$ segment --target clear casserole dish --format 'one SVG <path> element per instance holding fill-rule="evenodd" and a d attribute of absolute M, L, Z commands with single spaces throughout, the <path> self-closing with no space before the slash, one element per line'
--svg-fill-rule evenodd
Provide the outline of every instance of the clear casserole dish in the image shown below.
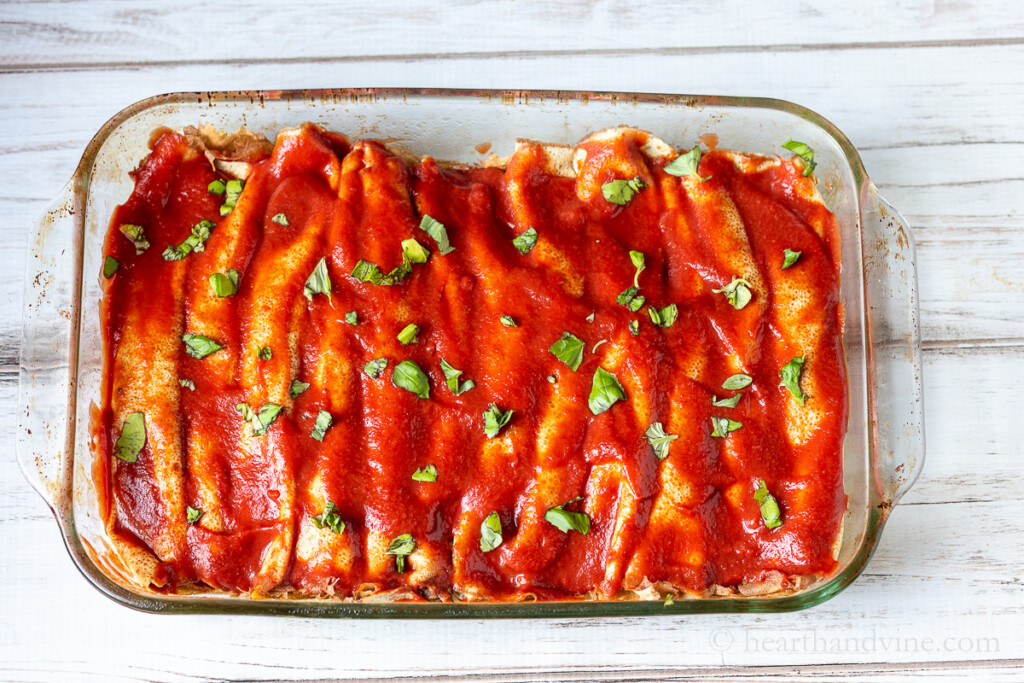
<path fill-rule="evenodd" d="M 359 90 L 183 93 L 155 97 L 129 107 L 110 120 L 91 141 L 71 181 L 35 225 L 30 245 L 22 342 L 18 454 L 25 475 L 53 509 L 69 552 L 82 573 L 104 594 L 131 607 L 151 611 L 280 613 L 349 617 L 540 616 L 794 610 L 819 603 L 848 586 L 867 563 L 893 505 L 914 482 L 923 463 L 923 409 L 914 248 L 908 226 L 877 193 L 850 142 L 825 119 L 796 105 L 772 100 L 669 95 L 516 91 Z M 703 135 L 714 134 L 723 148 L 766 154 L 784 154 L 781 144 L 792 137 L 815 148 L 820 192 L 840 224 L 843 256 L 841 290 L 846 322 L 844 342 L 849 384 L 849 425 L 843 448 L 844 487 L 849 499 L 837 569 L 830 577 L 797 590 L 767 595 L 680 599 L 667 606 L 660 601 L 576 601 L 529 603 L 381 603 L 302 599 L 259 600 L 223 594 L 165 595 L 140 589 L 129 582 L 100 520 L 90 444 L 90 409 L 99 399 L 102 368 L 102 337 L 98 315 L 103 238 L 113 209 L 131 193 L 130 171 L 148 152 L 146 144 L 153 129 L 208 123 L 229 131 L 241 126 L 267 134 L 308 121 L 354 136 L 405 140 L 421 154 L 471 163 L 481 160 L 474 146 L 488 142 L 499 155 L 509 154 L 518 136 L 569 144 L 596 130 L 626 124 L 653 131 L 675 145 L 690 144 Z"/>

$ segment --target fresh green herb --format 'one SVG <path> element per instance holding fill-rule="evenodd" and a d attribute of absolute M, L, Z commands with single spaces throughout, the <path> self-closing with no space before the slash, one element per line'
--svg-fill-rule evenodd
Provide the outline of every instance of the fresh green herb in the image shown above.
<path fill-rule="evenodd" d="M 386 552 L 388 554 L 396 556 L 396 568 L 399 573 L 404 573 L 406 557 L 412 553 L 415 549 L 415 543 L 410 533 L 406 533 L 395 538 L 390 544 Z"/>
<path fill-rule="evenodd" d="M 392 382 L 397 387 L 403 388 L 407 390 L 423 399 L 429 399 L 429 380 L 427 376 L 414 361 L 406 360 L 398 364 L 395 368 L 392 375 Z"/>
<path fill-rule="evenodd" d="M 602 194 L 607 201 L 613 204 L 624 206 L 628 204 L 640 190 L 645 187 L 645 184 L 638 175 L 632 179 L 627 180 L 623 179 L 619 179 L 611 181 L 602 185 Z"/>
<path fill-rule="evenodd" d="M 121 224 L 119 227 L 120 232 L 126 236 L 133 244 L 136 250 L 136 254 L 141 255 L 152 245 L 145 239 L 144 230 L 142 226 L 135 224 Z"/>
<path fill-rule="evenodd" d="M 430 252 L 414 238 L 402 240 L 401 244 L 404 256 L 408 258 L 411 263 L 422 264 L 427 262 Z"/>
<path fill-rule="evenodd" d="M 652 321 L 656 325 L 666 328 L 670 328 L 677 321 L 678 315 L 678 309 L 677 305 L 673 303 L 659 310 L 650 305 L 647 310 Z"/>
<path fill-rule="evenodd" d="M 480 543 L 480 548 L 482 552 L 489 552 L 500 546 L 503 540 L 501 522 L 498 513 L 495 511 L 489 514 L 480 527 L 481 534 Z"/>
<path fill-rule="evenodd" d="M 322 257 L 317 263 L 313 270 L 307 279 L 304 286 L 304 294 L 311 303 L 314 294 L 325 294 L 331 303 L 332 299 L 331 292 L 332 288 L 325 257 Z"/>
<path fill-rule="evenodd" d="M 552 384 L 556 384 L 557 382 L 557 377 L 553 374 L 546 377 L 547 381 Z"/>
<path fill-rule="evenodd" d="M 589 406 L 593 414 L 597 415 L 606 411 L 616 402 L 627 398 L 625 391 L 616 376 L 599 366 L 595 372 L 588 401 Z"/>
<path fill-rule="evenodd" d="M 398 341 L 400 341 L 403 346 L 411 343 L 415 343 L 418 341 L 417 336 L 420 328 L 415 324 L 410 323 L 401 330 L 397 336 Z"/>
<path fill-rule="evenodd" d="M 752 383 L 752 379 L 749 375 L 743 374 L 734 374 L 725 380 L 722 384 L 722 388 L 729 390 L 737 390 L 742 389 L 748 386 Z"/>
<path fill-rule="evenodd" d="M 330 413 L 321 409 L 319 411 L 315 421 L 314 427 L 310 435 L 314 439 L 318 441 L 323 442 L 327 429 L 332 425 L 333 419 Z"/>
<path fill-rule="evenodd" d="M 713 396 L 712 405 L 718 407 L 735 408 L 742 396 L 742 392 L 728 398 L 718 399 L 717 396 Z"/>
<path fill-rule="evenodd" d="M 326 528 L 336 534 L 341 534 L 344 530 L 346 525 L 337 511 L 337 505 L 332 501 L 328 500 L 323 512 L 319 515 L 309 517 L 315 527 L 319 529 Z"/>
<path fill-rule="evenodd" d="M 513 239 L 513 246 L 522 254 L 528 254 L 536 244 L 538 237 L 537 231 L 532 226 Z"/>
<path fill-rule="evenodd" d="M 802 175 L 809 176 L 813 171 L 816 166 L 814 159 L 815 154 L 812 148 L 804 143 L 790 139 L 781 146 L 793 152 L 805 162 L 805 166 Z"/>
<path fill-rule="evenodd" d="M 475 384 L 473 380 L 467 380 L 459 384 L 459 378 L 463 372 L 454 368 L 442 358 L 440 362 L 440 365 L 448 386 L 454 395 L 459 395 L 473 388 Z"/>
<path fill-rule="evenodd" d="M 713 427 L 712 436 L 715 437 L 725 437 L 730 433 L 739 429 L 742 427 L 742 423 L 727 418 L 719 417 L 711 417 Z"/>
<path fill-rule="evenodd" d="M 768 529 L 773 529 L 782 525 L 781 517 L 781 513 L 777 502 L 773 495 L 769 492 L 763 479 L 758 481 L 758 486 L 754 494 L 755 501 L 759 504 L 762 519 Z"/>
<path fill-rule="evenodd" d="M 387 358 L 382 358 L 384 357 L 369 361 L 364 367 L 364 372 L 372 379 L 377 379 L 387 366 L 388 362 Z"/>
<path fill-rule="evenodd" d="M 356 311 L 350 311 L 345 314 L 345 320 L 347 324 L 354 325 L 358 325 L 358 316 Z"/>
<path fill-rule="evenodd" d="M 290 224 L 285 214 L 283 213 L 278 213 L 271 218 L 271 221 L 279 225 L 284 226 L 289 226 Z"/>
<path fill-rule="evenodd" d="M 670 443 L 678 438 L 678 435 L 670 434 L 666 433 L 661 422 L 655 422 L 645 431 L 645 437 L 652 447 L 656 456 L 659 460 L 663 460 L 668 456 Z"/>
<path fill-rule="evenodd" d="M 551 346 L 549 351 L 574 371 L 578 369 L 582 361 L 582 356 L 584 348 L 584 342 L 567 331 L 565 331 L 560 339 Z"/>
<path fill-rule="evenodd" d="M 221 195 L 225 193 L 226 187 L 224 181 L 217 179 L 208 184 L 208 193 L 216 195 Z"/>
<path fill-rule="evenodd" d="M 231 296 L 237 293 L 239 277 L 238 271 L 234 269 L 230 269 L 224 273 L 214 272 L 209 277 L 209 281 L 217 297 L 220 298 Z"/>
<path fill-rule="evenodd" d="M 638 288 L 635 286 L 630 286 L 616 297 L 616 302 L 626 307 L 633 312 L 639 311 L 645 301 L 645 297 L 638 295 Z"/>
<path fill-rule="evenodd" d="M 259 359 L 264 360 L 272 360 L 272 351 L 271 347 L 267 346 L 262 346 L 258 351 L 257 355 Z"/>
<path fill-rule="evenodd" d="M 553 525 L 561 531 L 567 533 L 571 530 L 575 530 L 584 535 L 588 535 L 590 528 L 590 517 L 585 513 L 566 511 L 564 507 L 583 499 L 580 496 L 567 502 L 549 509 L 544 513 L 544 519 Z"/>
<path fill-rule="evenodd" d="M 414 481 L 423 482 L 435 482 L 437 478 L 437 469 L 433 464 L 429 464 L 424 468 L 415 470 L 411 477 Z"/>
<path fill-rule="evenodd" d="M 679 156 L 669 164 L 665 166 L 663 170 L 667 173 L 679 177 L 690 176 L 694 176 L 698 178 L 703 182 L 708 180 L 713 176 L 700 176 L 698 172 L 698 168 L 702 155 L 699 146 L 695 146 L 692 150 Z"/>
<path fill-rule="evenodd" d="M 674 598 L 673 594 L 668 594 L 665 600 L 663 605 L 664 607 L 668 607 L 674 605 Z"/>
<path fill-rule="evenodd" d="M 514 412 L 513 410 L 502 411 L 495 403 L 490 403 L 488 410 L 484 412 L 485 435 L 489 438 L 494 438 L 499 432 L 510 420 Z"/>
<path fill-rule="evenodd" d="M 250 423 L 253 436 L 260 436 L 266 434 L 269 428 L 279 415 L 282 409 L 280 405 L 269 402 L 260 407 L 259 412 L 254 412 L 248 402 L 236 404 L 236 408 L 242 415 L 244 421 Z"/>
<path fill-rule="evenodd" d="M 382 277 L 379 283 L 373 283 L 390 286 L 397 284 L 412 272 L 412 263 L 407 254 L 403 253 L 402 259 L 402 263 L 387 274 Z"/>
<path fill-rule="evenodd" d="M 244 181 L 240 179 L 231 179 L 225 185 L 225 200 L 220 209 L 220 215 L 225 216 L 231 212 L 235 207 L 244 186 Z"/>
<path fill-rule="evenodd" d="M 785 386 L 800 405 L 804 405 L 807 397 L 803 392 L 800 386 L 800 379 L 804 362 L 804 356 L 793 357 L 780 371 L 779 375 L 782 381 L 780 384 Z"/>
<path fill-rule="evenodd" d="M 296 379 L 291 382 L 289 389 L 290 398 L 296 398 L 310 387 L 310 384 Z"/>
<path fill-rule="evenodd" d="M 377 265 L 364 260 L 359 260 L 356 264 L 350 276 L 361 282 L 370 282 L 371 284 L 380 285 L 383 279 L 383 275 Z"/>
<path fill-rule="evenodd" d="M 635 319 L 628 322 L 628 328 L 630 332 L 633 336 L 639 336 L 639 321 Z"/>
<path fill-rule="evenodd" d="M 631 250 L 629 253 L 631 261 L 636 269 L 634 280 L 634 286 L 639 287 L 638 279 L 640 274 L 646 268 L 645 261 L 645 257 L 643 252 Z"/>
<path fill-rule="evenodd" d="M 205 243 L 209 237 L 214 224 L 207 220 L 202 220 L 193 226 L 190 233 L 183 242 L 175 247 L 168 246 L 162 254 L 162 258 L 166 261 L 177 261 L 183 259 L 192 251 L 201 252 L 205 250 Z"/>
<path fill-rule="evenodd" d="M 722 293 L 730 305 L 739 310 L 745 307 L 751 299 L 750 283 L 744 279 L 733 276 L 731 282 L 720 289 L 711 290 L 715 293 Z"/>
<path fill-rule="evenodd" d="M 193 525 L 199 522 L 199 521 L 204 514 L 203 510 L 196 508 L 191 507 L 193 506 L 187 506 L 186 511 L 186 520 L 188 524 Z"/>
<path fill-rule="evenodd" d="M 784 260 L 781 269 L 785 269 L 795 264 L 802 254 L 800 251 L 793 251 L 788 248 L 784 250 Z"/>
<path fill-rule="evenodd" d="M 195 382 L 190 379 L 179 379 L 178 382 L 181 387 L 190 389 L 195 392 L 196 388 Z"/>
<path fill-rule="evenodd" d="M 501 315 L 500 321 L 503 326 L 510 327 L 518 327 L 517 323 L 512 316 L 508 315 Z"/>
<path fill-rule="evenodd" d="M 436 241 L 440 255 L 446 255 L 455 250 L 450 244 L 445 226 L 441 223 L 428 215 L 423 215 L 419 228 L 425 232 Z"/>
<path fill-rule="evenodd" d="M 186 333 L 181 336 L 181 340 L 185 343 L 187 353 L 194 358 L 201 359 L 223 348 L 224 347 L 206 336 L 190 333 Z"/>
<path fill-rule="evenodd" d="M 594 322 L 596 315 L 596 311 L 592 311 L 592 313 L 587 316 L 586 319 L 587 322 L 590 323 Z"/>
<path fill-rule="evenodd" d="M 135 463 L 146 442 L 146 433 L 145 418 L 143 412 L 135 412 L 127 415 L 122 426 L 122 431 L 115 443 L 113 455 L 126 463 Z"/>
<path fill-rule="evenodd" d="M 120 265 L 118 260 L 111 256 L 106 256 L 104 260 L 103 274 L 104 278 L 108 279 L 111 278 L 118 269 Z"/>

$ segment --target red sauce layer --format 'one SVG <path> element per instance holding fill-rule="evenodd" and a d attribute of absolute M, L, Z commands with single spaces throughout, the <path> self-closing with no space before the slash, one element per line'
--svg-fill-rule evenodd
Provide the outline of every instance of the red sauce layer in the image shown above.
<path fill-rule="evenodd" d="M 788 577 L 829 574 L 846 500 L 842 486 L 842 446 L 847 420 L 836 219 L 818 202 L 799 162 L 708 151 L 698 166 L 704 180 L 665 173 L 670 158 L 650 159 L 640 151 L 648 136 L 635 130 L 579 144 L 587 154 L 576 178 L 560 177 L 542 145 L 522 144 L 505 169 L 445 170 L 428 157 L 413 166 L 373 141 L 356 142 L 307 126 L 280 134 L 271 154 L 253 162 L 237 205 L 225 218 L 219 214 L 224 198 L 207 190 L 220 175 L 195 143 L 175 132 L 164 133 L 135 175 L 135 190 L 112 219 L 105 252 L 121 264 L 104 286 L 105 378 L 98 443 L 110 534 L 157 559 L 146 579 L 167 592 L 189 584 L 262 594 L 278 589 L 345 596 L 403 588 L 432 599 L 608 596 L 662 582 L 692 593 L 763 581 L 777 571 Z M 402 241 L 413 238 L 432 252 L 393 287 L 351 278 L 358 260 L 375 263 L 384 274 L 402 265 Z M 125 419 L 134 411 L 145 414 L 146 442 L 134 463 L 112 456 Z M 616 376 L 627 397 L 596 416 L 587 401 L 599 366 Z M 430 379 L 427 400 L 394 384 L 394 370 L 404 360 L 414 361 Z M 203 250 L 169 262 L 160 253 L 183 242 L 201 219 L 215 224 Z M 564 532 L 543 517 L 550 508 L 568 503 L 563 509 L 588 515 L 590 533 Z M 615 301 L 636 275 L 629 250 L 643 252 L 646 264 L 637 281 L 646 303 L 637 313 Z M 575 372 L 548 350 L 567 331 L 585 343 L 581 363 Z M 646 184 L 624 207 L 605 200 L 601 185 L 637 176 Z M 797 355 L 805 359 L 800 381 L 808 400 L 801 406 L 780 382 L 779 370 Z M 256 435 L 235 406 L 283 406 L 264 434 Z M 782 524 L 770 530 L 753 495 L 762 479 L 779 505 Z M 198 360 L 185 352 L 183 333 L 206 335 L 224 348 Z M 304 285 L 320 259 L 325 257 L 332 293 L 304 296 Z M 750 282 L 751 302 L 738 310 L 719 292 L 735 276 Z M 444 225 L 454 251 L 445 255 L 419 225 L 426 214 Z M 481 525 L 493 511 L 500 517 L 502 543 L 486 553 L 481 548 Z M 217 298 L 208 277 L 232 268 L 239 273 L 237 294 Z M 676 438 L 660 460 L 644 434 L 657 421 Z M 484 434 L 488 405 L 515 412 L 495 438 Z M 476 385 L 458 396 L 446 385 L 441 358 Z M 401 573 L 388 546 L 405 533 L 415 544 Z M 669 328 L 653 324 L 647 309 L 677 304 L 679 317 Z M 151 246 L 140 255 L 119 226 L 141 225 Z M 540 237 L 528 255 L 514 248 L 512 240 L 532 226 Z M 743 425 L 724 437 L 713 436 L 712 417 L 726 417 Z M 318 520 L 330 503 L 345 526 L 339 534 Z M 322 442 L 311 437 L 320 410 L 332 416 Z M 411 322 L 420 328 L 416 342 L 403 346 L 396 335 Z M 721 388 L 737 372 L 754 380 L 740 392 Z M 382 357 L 389 363 L 376 380 L 363 371 L 364 364 Z M 781 270 L 785 249 L 802 252 L 797 264 Z M 434 482 L 412 479 L 430 464 L 438 471 Z M 733 409 L 711 402 L 742 393 Z M 294 379 L 310 385 L 293 399 Z M 188 507 L 203 514 L 189 524 Z"/>

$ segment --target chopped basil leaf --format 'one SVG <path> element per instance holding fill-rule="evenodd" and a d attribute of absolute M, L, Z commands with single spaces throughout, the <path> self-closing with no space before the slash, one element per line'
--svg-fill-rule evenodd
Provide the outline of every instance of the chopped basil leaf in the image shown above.
<path fill-rule="evenodd" d="M 742 427 L 742 423 L 727 418 L 719 417 L 711 417 L 713 427 L 712 436 L 715 437 L 725 437 L 730 433 L 737 430 Z"/>
<path fill-rule="evenodd" d="M 639 305 L 635 308 L 630 305 L 635 299 L 639 298 L 641 307 L 645 298 L 637 296 L 639 289 L 635 286 L 630 286 L 619 294 L 616 298 L 616 302 L 629 308 L 634 311 L 639 310 Z"/>
<path fill-rule="evenodd" d="M 104 260 L 103 273 L 104 278 L 108 279 L 112 277 L 114 273 L 118 270 L 120 264 L 118 260 L 111 256 L 106 256 Z"/>
<path fill-rule="evenodd" d="M 430 252 L 414 238 L 409 238 L 401 242 L 403 255 L 407 257 L 411 263 L 422 264 L 427 262 Z"/>
<path fill-rule="evenodd" d="M 382 358 L 384 357 L 369 361 L 364 367 L 364 372 L 372 379 L 377 379 L 387 366 L 388 362 L 387 358 Z"/>
<path fill-rule="evenodd" d="M 625 391 L 616 376 L 599 366 L 595 372 L 588 401 L 589 406 L 593 414 L 597 415 L 606 411 L 616 402 L 627 398 Z"/>
<path fill-rule="evenodd" d="M 661 461 L 668 456 L 670 443 L 678 438 L 678 435 L 670 434 L 666 433 L 661 422 L 655 422 L 645 431 L 645 437 L 651 445 L 657 458 Z"/>
<path fill-rule="evenodd" d="M 450 244 L 446 229 L 444 225 L 428 215 L 423 215 L 419 228 L 432 237 L 437 243 L 440 255 L 446 255 L 455 250 Z"/>
<path fill-rule="evenodd" d="M 271 221 L 282 226 L 289 226 L 290 224 L 285 214 L 283 213 L 278 213 L 271 218 Z"/>
<path fill-rule="evenodd" d="M 802 391 L 800 385 L 800 378 L 805 357 L 799 356 L 793 358 L 780 370 L 779 375 L 782 380 L 780 384 L 785 386 L 800 405 L 804 405 L 807 397 Z"/>
<path fill-rule="evenodd" d="M 241 413 L 244 421 L 248 422 L 252 420 L 256 417 L 256 413 L 252 410 L 250 404 L 247 402 L 241 402 L 243 403 L 236 404 L 235 408 Z"/>
<path fill-rule="evenodd" d="M 503 326 L 510 327 L 518 327 L 517 323 L 512 316 L 508 315 L 501 315 L 500 321 Z"/>
<path fill-rule="evenodd" d="M 231 179 L 225 185 L 225 200 L 220 209 L 220 215 L 225 216 L 231 212 L 235 207 L 244 186 L 244 181 L 237 179 Z"/>
<path fill-rule="evenodd" d="M 744 308 L 751 301 L 750 283 L 744 279 L 733 276 L 731 282 L 720 289 L 711 290 L 715 293 L 722 293 L 725 297 L 729 304 L 738 310 Z"/>
<path fill-rule="evenodd" d="M 222 298 L 233 295 L 237 293 L 239 276 L 238 271 L 234 269 L 230 269 L 224 273 L 215 272 L 209 276 L 209 281 L 217 297 Z"/>
<path fill-rule="evenodd" d="M 437 469 L 433 464 L 429 464 L 424 468 L 415 470 L 411 477 L 414 481 L 423 482 L 435 482 L 437 478 Z"/>
<path fill-rule="evenodd" d="M 332 297 L 331 293 L 332 288 L 325 257 L 322 257 L 317 263 L 313 270 L 307 279 L 304 286 L 304 294 L 310 302 L 315 294 L 325 294 L 331 303 Z"/>
<path fill-rule="evenodd" d="M 659 310 L 652 306 L 647 309 L 652 322 L 656 325 L 666 328 L 671 327 L 676 321 L 678 317 L 678 309 L 677 305 L 673 303 Z"/>
<path fill-rule="evenodd" d="M 394 386 L 402 388 L 415 394 L 423 399 L 429 399 L 429 380 L 427 376 L 416 363 L 410 360 L 405 360 L 398 364 L 395 368 L 392 375 L 392 381 Z"/>
<path fill-rule="evenodd" d="M 495 403 L 490 403 L 488 410 L 484 412 L 485 435 L 489 438 L 494 438 L 499 432 L 510 420 L 514 412 L 513 410 L 502 411 Z"/>
<path fill-rule="evenodd" d="M 304 392 L 310 387 L 310 383 L 306 383 L 296 379 L 291 382 L 289 389 L 290 398 L 295 398 Z"/>
<path fill-rule="evenodd" d="M 259 349 L 257 355 L 259 359 L 264 360 L 272 360 L 272 349 L 268 346 L 264 346 Z"/>
<path fill-rule="evenodd" d="M 784 260 L 781 269 L 786 269 L 795 264 L 802 254 L 800 251 L 793 251 L 788 248 L 784 250 Z"/>
<path fill-rule="evenodd" d="M 206 336 L 190 333 L 186 333 L 181 336 L 181 340 L 185 343 L 187 353 L 191 356 L 197 359 L 201 359 L 223 348 L 222 346 Z"/>
<path fill-rule="evenodd" d="M 192 525 L 197 523 L 201 518 L 205 514 L 203 510 L 189 506 L 187 506 L 186 511 L 186 520 L 188 524 Z"/>
<path fill-rule="evenodd" d="M 590 323 L 594 322 L 596 315 L 596 311 L 592 311 L 592 313 L 587 316 L 586 319 L 587 322 Z"/>
<path fill-rule="evenodd" d="M 358 316 L 356 311 L 350 311 L 345 314 L 345 319 L 346 323 L 353 325 L 358 325 Z"/>
<path fill-rule="evenodd" d="M 459 384 L 459 378 L 463 372 L 454 368 L 442 358 L 440 363 L 441 368 L 446 380 L 447 385 L 454 395 L 459 395 L 473 388 L 475 384 L 473 380 L 467 380 Z"/>
<path fill-rule="evenodd" d="M 403 253 L 403 259 L 402 263 L 387 274 L 381 278 L 380 282 L 375 284 L 380 284 L 389 286 L 397 284 L 412 272 L 412 263 L 407 254 Z"/>
<path fill-rule="evenodd" d="M 567 331 L 565 331 L 560 339 L 551 346 L 549 351 L 574 371 L 578 369 L 582 361 L 582 356 L 584 348 L 584 342 Z"/>
<path fill-rule="evenodd" d="M 136 462 L 146 442 L 146 433 L 145 418 L 143 412 L 135 412 L 127 415 L 123 423 L 121 433 L 115 443 L 113 455 L 124 462 L 131 463 Z"/>
<path fill-rule="evenodd" d="M 813 171 L 816 166 L 814 150 L 804 143 L 790 139 L 781 146 L 791 151 L 805 161 L 805 167 L 802 174 L 804 176 L 809 176 Z"/>
<path fill-rule="evenodd" d="M 664 459 L 668 453 L 670 443 L 679 438 L 678 435 L 670 434 L 666 432 L 661 422 L 653 422 L 646 431 L 644 436 L 654 449 L 658 459 Z"/>
<path fill-rule="evenodd" d="M 640 190 L 645 187 L 645 184 L 638 175 L 632 179 L 627 180 L 623 179 L 619 179 L 611 181 L 602 185 L 602 194 L 607 201 L 613 204 L 624 206 L 628 204 Z"/>
<path fill-rule="evenodd" d="M 639 287 L 638 279 L 640 274 L 646 268 L 645 261 L 645 257 L 642 252 L 631 250 L 629 253 L 631 261 L 636 269 L 634 280 L 634 286 Z"/>
<path fill-rule="evenodd" d="M 361 282 L 370 282 L 371 284 L 380 285 L 383 279 L 383 275 L 376 264 L 363 260 L 359 260 L 356 264 L 350 276 Z"/>
<path fill-rule="evenodd" d="M 749 375 L 743 374 L 734 374 L 725 380 L 722 384 L 722 388 L 730 390 L 737 390 L 742 389 L 748 386 L 752 383 L 752 379 Z"/>
<path fill-rule="evenodd" d="M 221 195 L 225 193 L 226 187 L 224 181 L 217 179 L 208 184 L 208 193 L 216 195 Z"/>
<path fill-rule="evenodd" d="M 662 169 L 667 173 L 679 177 L 689 176 L 691 175 L 698 178 L 703 182 L 709 180 L 712 176 L 708 176 L 704 177 L 699 175 L 698 168 L 702 155 L 699 145 L 695 147 L 685 154 L 680 155 Z"/>
<path fill-rule="evenodd" d="M 644 304 L 646 300 L 644 296 L 637 296 L 628 303 L 627 308 L 632 312 L 636 312 L 640 310 Z"/>
<path fill-rule="evenodd" d="M 628 326 L 630 333 L 634 336 L 639 336 L 639 321 L 635 319 L 629 322 Z"/>
<path fill-rule="evenodd" d="M 584 535 L 588 535 L 590 528 L 590 519 L 588 515 L 584 513 L 568 511 L 564 510 L 564 506 L 569 505 L 582 499 L 578 497 L 545 511 L 544 519 L 566 534 L 571 530 L 575 530 Z"/>
<path fill-rule="evenodd" d="M 537 231 L 532 226 L 513 239 L 513 246 L 522 254 L 528 254 L 536 244 L 538 237 Z"/>
<path fill-rule="evenodd" d="M 557 378 L 554 374 L 547 376 L 547 378 L 546 378 L 549 383 L 553 384 L 557 383 Z"/>
<path fill-rule="evenodd" d="M 146 240 L 142 226 L 135 224 L 121 224 L 119 227 L 120 232 L 126 236 L 133 244 L 136 250 L 136 254 L 141 255 L 152 245 Z"/>
<path fill-rule="evenodd" d="M 712 405 L 718 407 L 735 408 L 742 396 L 742 392 L 728 398 L 718 399 L 717 396 L 713 396 Z"/>
<path fill-rule="evenodd" d="M 406 345 L 417 342 L 417 335 L 419 331 L 419 327 L 415 324 L 410 323 L 401 330 L 397 336 L 398 341 L 400 341 L 402 345 Z"/>
<path fill-rule="evenodd" d="M 346 525 L 337 511 L 337 505 L 332 501 L 328 500 L 323 511 L 320 515 L 310 516 L 310 519 L 316 528 L 321 529 L 326 528 L 336 534 L 341 534 L 344 530 Z"/>
<path fill-rule="evenodd" d="M 175 247 L 169 246 L 162 252 L 162 256 L 165 261 L 177 261 L 184 258 L 193 251 L 197 252 L 201 252 L 205 250 L 205 242 L 209 238 L 211 229 L 215 226 L 213 223 L 207 220 L 202 220 L 193 226 L 190 233 L 183 242 Z"/>
<path fill-rule="evenodd" d="M 179 379 L 178 382 L 181 387 L 191 389 L 189 390 L 195 391 L 196 389 L 195 383 L 190 379 Z"/>
<path fill-rule="evenodd" d="M 319 411 L 315 421 L 314 427 L 310 435 L 314 439 L 322 443 L 327 429 L 331 426 L 333 419 L 330 413 L 321 409 Z"/>
<path fill-rule="evenodd" d="M 260 436 L 266 434 L 269 428 L 279 415 L 282 409 L 280 405 L 269 402 L 260 407 L 259 411 L 255 413 L 247 402 L 236 404 L 236 409 L 241 413 L 245 421 L 250 423 L 253 436 Z"/>
<path fill-rule="evenodd" d="M 782 523 L 780 510 L 776 500 L 773 495 L 769 492 L 763 479 L 758 481 L 758 487 L 755 491 L 754 496 L 755 501 L 759 504 L 761 516 L 767 528 L 772 529 L 779 527 Z"/>
<path fill-rule="evenodd" d="M 663 604 L 663 606 L 668 607 L 674 605 L 674 598 L 673 594 L 668 594 Z"/>
<path fill-rule="evenodd" d="M 390 544 L 386 552 L 388 554 L 396 556 L 396 568 L 399 573 L 404 573 L 405 569 L 405 558 L 415 550 L 415 543 L 410 533 L 406 533 L 395 538 Z"/>
<path fill-rule="evenodd" d="M 480 543 L 480 548 L 482 552 L 489 552 L 500 546 L 503 540 L 502 535 L 502 528 L 500 518 L 496 511 L 489 514 L 480 527 L 481 534 Z"/>

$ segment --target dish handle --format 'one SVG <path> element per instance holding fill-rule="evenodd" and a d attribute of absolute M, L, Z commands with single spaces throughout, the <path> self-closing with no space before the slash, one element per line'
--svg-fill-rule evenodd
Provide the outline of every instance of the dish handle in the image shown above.
<path fill-rule="evenodd" d="M 16 447 L 17 457 L 24 476 L 58 516 L 70 500 L 72 445 L 68 429 L 73 411 L 72 336 L 79 313 L 75 292 L 80 291 L 81 265 L 74 263 L 74 256 L 81 251 L 80 237 L 75 228 L 80 209 L 75 180 L 71 180 L 31 226 L 25 279 L 19 375 L 18 429 Z"/>
<path fill-rule="evenodd" d="M 925 452 L 922 360 L 919 320 L 919 302 L 915 242 L 907 221 L 880 195 L 869 181 L 862 196 L 866 307 L 873 385 L 870 391 L 874 481 L 885 514 L 910 489 L 922 470 Z"/>

